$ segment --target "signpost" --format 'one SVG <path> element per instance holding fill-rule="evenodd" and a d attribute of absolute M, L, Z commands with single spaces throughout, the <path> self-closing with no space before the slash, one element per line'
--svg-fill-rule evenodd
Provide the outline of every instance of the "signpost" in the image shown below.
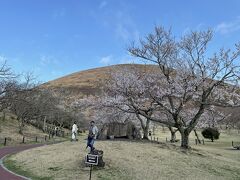
<path fill-rule="evenodd" d="M 85 158 L 85 163 L 90 165 L 90 175 L 89 180 L 91 180 L 92 166 L 94 165 L 98 165 L 98 155 L 87 154 Z"/>

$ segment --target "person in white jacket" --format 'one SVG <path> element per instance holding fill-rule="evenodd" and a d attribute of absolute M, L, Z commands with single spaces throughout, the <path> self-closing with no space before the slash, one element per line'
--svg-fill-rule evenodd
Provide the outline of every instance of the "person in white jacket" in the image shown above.
<path fill-rule="evenodd" d="M 76 124 L 76 123 L 75 121 L 72 127 L 72 137 L 71 141 L 75 140 L 76 142 L 77 140 L 77 136 L 76 138 L 77 134 L 78 128 Z"/>

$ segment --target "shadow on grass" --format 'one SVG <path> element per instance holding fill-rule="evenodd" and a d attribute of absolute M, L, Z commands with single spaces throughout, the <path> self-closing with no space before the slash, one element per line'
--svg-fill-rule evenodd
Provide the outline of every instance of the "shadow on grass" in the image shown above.
<path fill-rule="evenodd" d="M 237 151 L 239 151 L 240 153 L 240 150 L 236 148 L 230 147 L 228 148 L 224 148 L 224 150 Z"/>

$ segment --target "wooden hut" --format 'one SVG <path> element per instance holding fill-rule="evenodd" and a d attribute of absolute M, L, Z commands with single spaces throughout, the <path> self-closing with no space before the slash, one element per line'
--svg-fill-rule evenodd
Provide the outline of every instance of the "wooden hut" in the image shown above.
<path fill-rule="evenodd" d="M 99 128 L 99 129 L 98 139 L 106 139 L 119 138 L 136 139 L 141 138 L 139 128 L 136 127 L 133 123 L 129 122 L 122 123 L 120 122 L 111 122 L 109 123 L 103 124 L 101 128 Z"/>

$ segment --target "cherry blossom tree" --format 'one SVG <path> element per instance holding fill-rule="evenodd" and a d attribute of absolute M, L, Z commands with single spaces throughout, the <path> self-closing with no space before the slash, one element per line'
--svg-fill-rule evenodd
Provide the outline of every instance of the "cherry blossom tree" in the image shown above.
<path fill-rule="evenodd" d="M 149 95 L 159 90 L 159 85 L 161 82 L 161 77 L 156 66 L 134 65 L 126 65 L 122 66 L 116 66 L 110 73 L 110 78 L 106 85 L 105 89 L 105 93 L 102 97 L 98 98 L 92 98 L 84 100 L 82 103 L 85 107 L 88 103 L 94 105 L 95 110 L 97 106 L 97 119 L 105 120 L 106 119 L 115 119 L 116 115 L 121 116 L 124 114 L 135 114 L 141 127 L 143 131 L 143 139 L 148 139 L 149 126 L 151 121 L 167 123 L 173 121 L 171 115 L 162 108 L 159 107 L 152 99 Z M 214 115 L 213 117 L 213 107 L 210 113 L 205 113 L 200 123 L 202 126 L 210 122 L 210 118 L 213 124 Z M 175 142 L 176 138 L 176 132 L 179 130 L 168 124 L 167 126 L 171 133 L 171 142 Z M 194 114 L 196 110 L 193 103 L 182 115 L 185 118 L 187 118 L 189 114 Z M 144 111 L 151 119 L 144 116 L 139 113 L 139 111 Z M 103 113 L 103 116 L 98 115 Z M 209 112 L 210 110 L 206 111 Z"/>
<path fill-rule="evenodd" d="M 141 78 L 137 76 L 141 74 L 134 66 L 130 67 L 121 67 L 118 66 L 113 69 L 113 71 L 109 72 L 110 77 L 109 81 L 105 83 L 106 85 L 104 88 L 105 92 L 99 97 L 88 97 L 77 101 L 72 104 L 80 110 L 87 110 L 92 112 L 93 117 L 90 117 L 98 123 L 102 124 L 112 122 L 119 122 L 123 123 L 129 121 L 134 122 L 134 124 L 138 125 L 142 128 L 143 134 L 143 139 L 148 139 L 148 134 L 149 130 L 150 120 L 139 114 L 135 112 L 137 111 L 131 106 L 131 102 L 128 100 L 130 96 L 133 97 L 137 95 L 141 97 L 137 97 L 141 106 L 145 102 L 143 89 L 141 86 Z M 144 106 L 147 114 L 151 116 L 153 110 L 145 104 Z M 132 71 L 127 68 L 130 68 L 134 71 Z M 140 94 L 139 89 L 141 92 Z"/>
<path fill-rule="evenodd" d="M 112 108 L 116 109 L 122 113 L 129 114 L 134 114 L 135 118 L 132 119 L 137 119 L 142 129 L 143 133 L 143 139 L 148 139 L 149 128 L 150 124 L 150 119 L 138 113 L 139 108 L 146 113 L 151 118 L 154 114 L 155 109 L 154 106 L 147 96 L 147 92 L 151 89 L 152 81 L 151 77 L 144 75 L 151 69 L 145 69 L 145 66 L 139 65 L 127 65 L 125 66 L 116 66 L 110 73 L 110 78 L 105 87 L 105 93 L 102 98 L 101 103 L 104 107 Z M 135 104 L 133 105 L 131 99 L 134 99 Z M 153 67 L 152 71 L 155 68 Z"/>
<path fill-rule="evenodd" d="M 224 109 L 223 113 L 226 114 L 228 114 L 228 116 L 221 121 L 221 124 L 224 124 L 227 130 L 228 128 L 229 132 L 231 128 L 236 129 L 238 129 L 238 133 L 240 133 L 240 108 L 238 107 L 236 108 L 226 108 L 226 110 Z"/>
<path fill-rule="evenodd" d="M 136 108 L 138 113 L 151 120 L 159 122 L 178 129 L 181 135 L 181 147 L 185 148 L 189 148 L 189 134 L 197 125 L 206 108 L 211 105 L 220 106 L 235 106 L 240 102 L 238 81 L 240 72 L 239 64 L 240 44 L 236 44 L 235 50 L 225 49 L 220 49 L 219 52 L 209 55 L 208 44 L 212 40 L 213 34 L 212 30 L 192 32 L 179 38 L 174 38 L 170 30 L 166 30 L 162 27 L 155 27 L 155 30 L 143 39 L 137 44 L 133 43 L 127 50 L 132 55 L 143 60 L 147 63 L 157 64 L 158 68 L 159 82 L 155 82 L 148 94 L 149 102 L 154 105 L 154 108 L 159 108 L 171 117 L 166 121 L 150 116 L 141 108 Z M 137 99 L 130 97 L 129 99 L 132 103 L 132 107 L 138 107 L 139 104 Z"/>

